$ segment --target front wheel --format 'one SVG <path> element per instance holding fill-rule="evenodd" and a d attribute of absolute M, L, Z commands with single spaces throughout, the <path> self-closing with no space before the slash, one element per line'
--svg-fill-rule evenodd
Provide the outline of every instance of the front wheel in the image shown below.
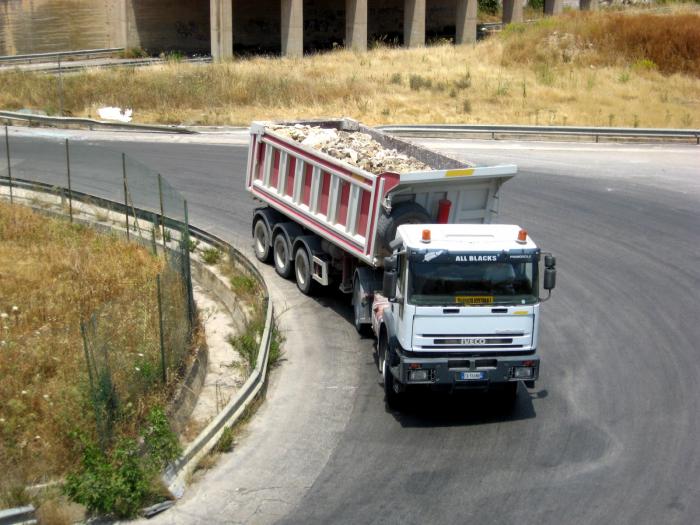
<path fill-rule="evenodd" d="M 390 353 L 387 340 L 384 334 L 380 340 L 379 344 L 378 357 L 380 369 L 382 376 L 386 405 L 391 409 L 399 409 L 403 398 L 402 393 L 401 386 L 394 377 L 390 369 Z"/>
<path fill-rule="evenodd" d="M 358 333 L 363 336 L 369 335 L 369 329 L 370 325 L 361 321 L 363 310 L 362 301 L 363 291 L 361 287 L 359 278 L 354 278 L 353 291 L 353 303 L 354 325 Z"/>

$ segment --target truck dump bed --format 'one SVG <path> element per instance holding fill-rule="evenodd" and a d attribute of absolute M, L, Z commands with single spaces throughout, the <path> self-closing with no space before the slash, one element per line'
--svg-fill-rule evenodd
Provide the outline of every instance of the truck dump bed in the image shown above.
<path fill-rule="evenodd" d="M 489 223 L 498 210 L 498 192 L 502 183 L 515 175 L 517 168 L 513 165 L 477 167 L 407 142 L 362 125 L 350 118 L 320 121 L 254 122 L 250 129 L 250 142 L 246 181 L 247 189 L 255 196 L 299 224 L 374 267 L 380 265 L 380 248 L 377 236 L 377 226 L 381 214 L 390 214 L 392 206 L 410 200 L 421 205 L 436 222 L 439 201 L 446 198 L 452 202 L 448 223 Z M 389 171 L 375 174 L 296 141 L 275 127 L 309 125 L 349 132 L 365 133 L 384 147 L 413 158 L 429 166 L 430 170 L 399 173 Z"/>

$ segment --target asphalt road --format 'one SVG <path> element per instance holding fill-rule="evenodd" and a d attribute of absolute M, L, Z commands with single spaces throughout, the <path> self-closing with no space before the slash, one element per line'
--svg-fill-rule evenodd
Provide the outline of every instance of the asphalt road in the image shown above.
<path fill-rule="evenodd" d="M 700 430 L 698 344 L 700 340 L 700 150 L 694 146 L 602 145 L 428 141 L 431 146 L 481 163 L 518 162 L 521 172 L 503 188 L 499 222 L 521 224 L 542 248 L 558 255 L 558 286 L 551 301 L 544 304 L 541 331 L 542 378 L 530 394 L 522 388 L 514 413 L 501 413 L 483 395 L 431 396 L 415 400 L 403 414 L 386 411 L 373 357 L 372 340 L 356 337 L 349 320 L 351 310 L 343 298 L 332 294 L 313 300 L 301 296 L 292 285 L 267 271 L 274 294 L 286 302 L 287 361 L 274 373 L 267 401 L 236 450 L 189 489 L 183 501 L 158 519 L 163 523 L 268 523 L 278 520 L 285 523 L 696 523 L 700 514 Z M 110 144 L 162 172 L 189 200 L 193 223 L 247 245 L 252 203 L 242 191 L 246 148 L 233 142 L 225 145 L 114 142 Z M 53 138 L 13 138 L 18 156 L 43 156 Z M 102 180 L 99 158 L 94 158 L 93 177 Z"/>

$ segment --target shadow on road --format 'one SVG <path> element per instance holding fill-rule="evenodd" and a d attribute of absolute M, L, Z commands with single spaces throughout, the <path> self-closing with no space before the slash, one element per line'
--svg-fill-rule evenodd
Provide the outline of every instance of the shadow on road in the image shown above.
<path fill-rule="evenodd" d="M 521 385 L 515 403 L 509 402 L 500 397 L 496 393 L 459 390 L 452 392 L 436 392 L 425 389 L 420 391 L 406 392 L 399 410 L 393 410 L 386 406 L 386 411 L 390 414 L 404 427 L 440 427 L 463 426 L 507 422 L 529 419 L 537 417 L 532 400 L 547 397 L 547 390 L 531 393 Z"/>

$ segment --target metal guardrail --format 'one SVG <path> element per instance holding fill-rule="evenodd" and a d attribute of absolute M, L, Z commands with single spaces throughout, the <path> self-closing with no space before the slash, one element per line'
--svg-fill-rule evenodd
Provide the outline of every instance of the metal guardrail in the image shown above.
<path fill-rule="evenodd" d="M 4 510 L 0 510 L 0 525 L 17 525 L 24 524 L 28 525 L 37 523 L 34 506 L 30 505 L 28 506 L 20 507 Z"/>
<path fill-rule="evenodd" d="M 635 138 L 660 138 L 693 139 L 700 145 L 700 129 L 631 128 L 582 127 L 560 126 L 529 126 L 507 125 L 391 125 L 378 127 L 384 131 L 400 135 L 440 136 L 445 135 L 452 136 L 460 134 L 488 134 L 495 140 L 499 136 L 513 135 L 568 136 L 594 137 L 597 143 L 600 137 Z"/>
<path fill-rule="evenodd" d="M 237 394 L 184 451 L 181 457 L 166 468 L 163 479 L 171 492 L 178 497 L 182 495 L 186 481 L 200 459 L 214 447 L 226 427 L 232 426 L 242 415 L 264 386 L 267 375 L 269 351 L 273 336 L 273 328 L 274 310 L 264 278 L 257 268 L 239 251 L 226 241 L 204 230 L 189 225 L 189 234 L 227 253 L 253 275 L 260 284 L 264 292 L 264 303 L 266 311 L 265 324 L 258 351 L 255 368 Z M 72 198 L 120 213 L 126 213 L 126 206 L 122 203 L 72 190 Z M 67 191 L 50 184 L 13 178 L 12 183 L 13 187 L 40 191 L 55 194 L 57 190 Z M 153 212 L 130 207 L 129 211 L 141 219 L 152 220 Z M 167 217 L 162 217 L 163 226 L 170 228 L 183 225 L 180 221 Z M 0 184 L 6 185 L 10 183 L 9 179 L 0 178 Z M 9 525 L 23 522 L 11 521 Z M 6 524 L 0 520 L 0 525 Z"/>
<path fill-rule="evenodd" d="M 49 116 L 18 112 L 0 111 L 0 119 L 48 124 L 51 125 L 80 125 L 89 127 L 91 129 L 95 128 L 126 129 L 140 131 L 162 132 L 188 134 L 195 134 L 199 132 L 182 127 L 174 126 L 138 124 L 102 121 L 88 118 Z"/>
<path fill-rule="evenodd" d="M 88 56 L 110 54 L 124 51 L 126 48 L 121 47 L 119 48 L 105 48 L 82 50 L 55 52 L 28 54 L 14 55 L 0 56 L 0 62 L 31 62 L 36 60 L 49 59 L 60 59 L 65 57 Z"/>

